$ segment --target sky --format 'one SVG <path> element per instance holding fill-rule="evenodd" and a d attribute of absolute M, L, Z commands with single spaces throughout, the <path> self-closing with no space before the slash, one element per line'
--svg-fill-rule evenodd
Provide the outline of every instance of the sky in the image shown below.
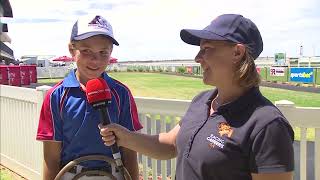
<path fill-rule="evenodd" d="M 74 22 L 81 16 L 99 14 L 106 18 L 112 25 L 115 37 L 121 46 L 115 46 L 112 56 L 122 61 L 157 60 L 184 59 L 193 59 L 200 47 L 184 44 L 179 35 L 181 29 L 203 29 L 217 16 L 223 14 L 240 14 L 252 20 L 260 30 L 264 43 L 264 50 L 260 56 L 272 56 L 276 53 L 286 53 L 287 57 L 299 57 L 300 46 L 303 45 L 303 55 L 307 56 L 320 55 L 320 13 L 317 7 L 320 7 L 320 0 L 314 0 L 200 0 L 30 0 L 26 1 L 20 0 L 10 0 L 14 18 L 2 18 L 1 21 L 8 24 L 9 34 L 12 40 L 10 47 L 14 50 L 15 58 L 19 58 L 23 55 L 54 55 L 58 56 L 69 55 L 67 47 Z"/>

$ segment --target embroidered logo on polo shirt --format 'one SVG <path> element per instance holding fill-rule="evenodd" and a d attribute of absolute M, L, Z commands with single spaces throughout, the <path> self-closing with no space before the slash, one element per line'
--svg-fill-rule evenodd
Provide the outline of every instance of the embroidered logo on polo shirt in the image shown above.
<path fill-rule="evenodd" d="M 223 138 L 223 136 L 231 137 L 233 133 L 233 129 L 232 128 L 229 124 L 225 122 L 220 122 L 222 123 L 218 123 L 217 128 L 218 132 L 220 136 L 221 137 L 216 136 L 212 134 L 206 139 L 210 142 L 209 145 L 210 148 L 214 148 L 216 146 L 222 149 L 224 148 L 224 146 L 225 140 L 221 139 Z"/>
<path fill-rule="evenodd" d="M 221 137 L 224 135 L 225 135 L 230 138 L 232 136 L 233 130 L 231 126 L 227 123 L 226 122 L 222 122 L 218 124 L 218 130 Z"/>
<path fill-rule="evenodd" d="M 209 145 L 210 148 L 214 148 L 215 146 L 219 146 L 218 147 L 223 149 L 224 145 L 224 140 L 218 137 L 213 135 L 212 133 L 208 138 L 207 136 L 207 140 L 210 142 Z"/>

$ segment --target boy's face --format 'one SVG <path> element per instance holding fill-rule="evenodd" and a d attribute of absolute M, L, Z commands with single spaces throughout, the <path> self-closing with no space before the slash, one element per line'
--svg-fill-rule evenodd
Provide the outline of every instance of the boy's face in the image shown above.
<path fill-rule="evenodd" d="M 79 41 L 77 41 L 69 46 L 69 50 L 77 64 L 77 68 L 76 75 L 78 80 L 84 85 L 85 85 L 87 81 L 91 79 L 100 77 L 105 70 L 109 62 L 113 47 L 113 44 L 111 40 L 104 36 L 98 35 Z"/>

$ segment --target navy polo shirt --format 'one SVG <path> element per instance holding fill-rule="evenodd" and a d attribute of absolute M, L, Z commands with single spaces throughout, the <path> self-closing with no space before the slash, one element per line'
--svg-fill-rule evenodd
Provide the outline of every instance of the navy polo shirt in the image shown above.
<path fill-rule="evenodd" d="M 260 93 L 259 88 L 254 87 L 245 93 L 245 94 L 233 102 L 220 106 L 217 111 L 210 115 L 210 108 L 211 102 L 217 94 L 217 90 L 212 90 L 201 93 L 193 99 L 188 110 L 183 118 L 180 122 L 180 129 L 177 137 L 176 144 L 178 153 L 176 175 L 177 180 L 195 179 L 208 180 L 251 180 L 251 173 L 273 173 L 294 171 L 294 155 L 293 148 L 294 132 L 286 119 L 280 111 L 268 100 Z"/>
<path fill-rule="evenodd" d="M 40 115 L 37 136 L 37 140 L 44 141 L 55 141 L 62 142 L 61 161 L 61 165 L 65 165 L 72 160 L 87 155 L 98 154 L 112 157 L 111 149 L 105 145 L 101 138 L 100 131 L 97 126 L 100 122 L 100 114 L 88 103 L 85 90 L 81 88 L 80 84 L 75 75 L 75 70 L 72 70 L 67 77 L 53 87 L 47 93 L 43 103 Z M 112 122 L 117 123 L 127 128 L 133 132 L 142 128 L 141 124 L 139 123 L 136 105 L 133 97 L 130 91 L 125 85 L 103 73 L 102 76 L 107 83 L 111 91 L 112 101 L 108 108 Z M 97 167 L 104 166 L 104 163 L 95 161 L 82 163 L 83 166 L 90 167 Z"/>

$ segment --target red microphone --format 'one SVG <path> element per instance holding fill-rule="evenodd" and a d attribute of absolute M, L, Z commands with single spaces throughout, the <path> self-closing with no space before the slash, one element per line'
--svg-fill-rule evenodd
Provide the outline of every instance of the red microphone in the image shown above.
<path fill-rule="evenodd" d="M 101 106 L 105 107 L 109 104 L 111 103 L 111 93 L 109 88 L 105 80 L 101 78 L 95 78 L 97 79 L 92 79 L 87 82 L 86 87 L 86 93 L 88 102 L 96 109 L 100 107 Z"/>
<path fill-rule="evenodd" d="M 109 88 L 106 82 L 103 78 L 95 78 L 97 79 L 92 79 L 87 82 L 86 87 L 86 93 L 88 102 L 92 105 L 94 109 L 99 110 L 101 116 L 100 118 L 101 122 L 103 125 L 107 125 L 111 123 L 110 116 L 108 110 L 108 105 L 111 104 L 111 93 Z M 111 150 L 116 163 L 120 171 L 125 171 L 123 170 L 124 168 L 123 163 L 121 159 L 121 154 L 118 147 L 117 143 L 115 143 L 111 146 Z"/>

